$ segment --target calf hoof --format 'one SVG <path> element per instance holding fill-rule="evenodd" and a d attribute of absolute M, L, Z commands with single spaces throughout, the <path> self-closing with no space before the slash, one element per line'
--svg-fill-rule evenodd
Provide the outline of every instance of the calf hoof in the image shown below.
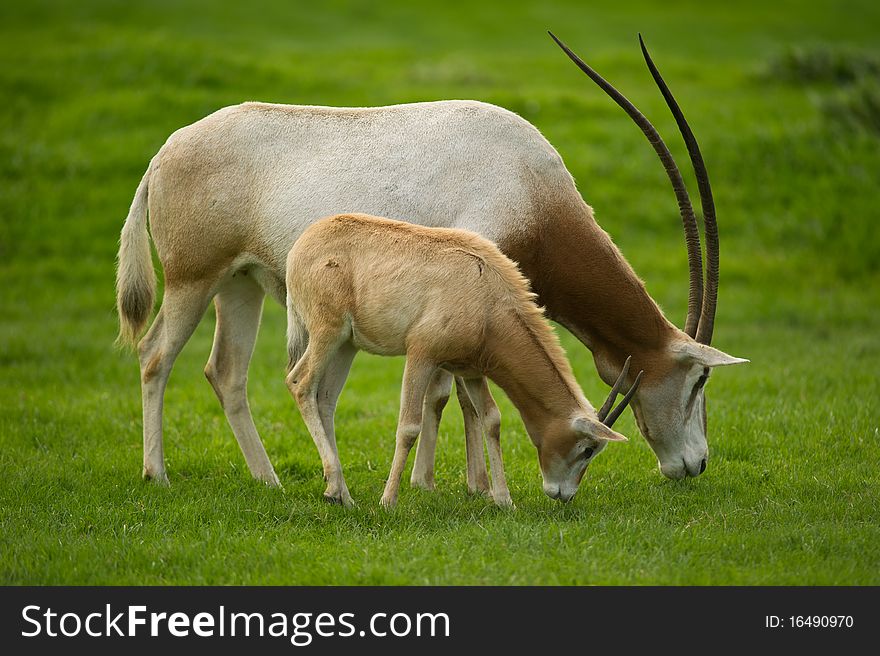
<path fill-rule="evenodd" d="M 342 492 L 344 493 L 335 493 L 325 492 L 323 496 L 325 502 L 335 505 L 340 505 L 347 508 L 351 508 L 355 506 L 353 499 L 347 491 Z"/>
<path fill-rule="evenodd" d="M 388 496 L 384 495 L 380 500 L 380 506 L 386 510 L 390 510 L 394 508 L 397 504 L 397 500 L 396 496 Z"/>

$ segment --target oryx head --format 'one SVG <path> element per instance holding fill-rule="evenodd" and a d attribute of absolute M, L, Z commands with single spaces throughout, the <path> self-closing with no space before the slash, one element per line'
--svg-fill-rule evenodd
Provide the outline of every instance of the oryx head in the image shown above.
<path fill-rule="evenodd" d="M 609 441 L 626 441 L 626 437 L 612 430 L 613 424 L 633 398 L 639 387 L 643 372 L 639 372 L 620 404 L 612 409 L 617 396 L 627 380 L 631 359 L 627 358 L 624 366 L 603 406 L 595 414 L 590 408 L 589 415 L 579 412 L 570 419 L 557 422 L 555 426 L 549 426 L 539 447 L 539 458 L 543 479 L 543 491 L 552 498 L 567 502 L 573 497 L 590 463 Z"/>
<path fill-rule="evenodd" d="M 707 469 L 708 455 L 705 387 L 712 368 L 749 361 L 728 355 L 710 346 L 713 332 L 718 290 L 719 268 L 718 234 L 713 197 L 706 169 L 697 141 L 675 99 L 653 62 L 640 35 L 639 39 L 643 55 L 653 77 L 674 117 L 685 142 L 696 175 L 702 206 L 707 261 L 704 286 L 700 236 L 695 214 L 682 177 L 672 155 L 655 128 L 634 105 L 551 33 L 552 37 L 578 67 L 612 98 L 633 120 L 646 136 L 660 158 L 675 192 L 684 228 L 688 254 L 690 284 L 688 310 L 684 331 L 676 331 L 676 338 L 667 343 L 659 355 L 655 351 L 636 358 L 636 363 L 646 371 L 645 379 L 631 403 L 639 428 L 658 457 L 660 469 L 669 479 L 697 476 Z M 598 354 L 596 360 L 602 376 L 607 382 L 612 376 L 615 359 Z"/>

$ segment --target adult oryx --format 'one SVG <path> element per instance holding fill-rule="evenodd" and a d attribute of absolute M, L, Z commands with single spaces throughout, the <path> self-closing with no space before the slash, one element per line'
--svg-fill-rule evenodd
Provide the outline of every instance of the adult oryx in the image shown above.
<path fill-rule="evenodd" d="M 467 228 L 495 242 L 524 272 L 548 313 L 591 349 L 600 377 L 611 385 L 630 354 L 634 371 L 646 372 L 632 404 L 640 429 L 657 455 L 662 473 L 673 478 L 699 475 L 708 463 L 704 386 L 712 367 L 743 362 L 709 346 L 714 321 L 718 278 L 718 253 L 713 204 L 705 169 L 690 129 L 643 47 L 644 55 L 683 133 L 699 180 L 706 229 L 708 266 L 704 291 L 698 229 L 690 201 L 673 158 L 650 123 L 619 93 L 560 43 L 569 56 L 635 120 L 660 156 L 675 190 L 687 237 L 690 277 L 688 316 L 683 332 L 667 320 L 608 235 L 598 226 L 558 153 L 529 122 L 502 108 L 474 101 L 443 101 L 370 108 L 341 108 L 250 103 L 224 108 L 172 134 L 147 167 L 122 230 L 117 277 L 117 300 L 123 341 L 134 344 L 153 311 L 156 281 L 150 254 L 147 218 L 166 282 L 160 312 L 138 346 L 142 382 L 145 477 L 166 481 L 162 442 L 162 406 L 165 386 L 175 359 L 214 298 L 217 318 L 213 349 L 205 370 L 254 476 L 273 484 L 278 482 L 253 423 L 246 396 L 247 369 L 258 329 L 265 293 L 285 303 L 285 259 L 294 241 L 313 221 L 335 213 L 358 212 L 404 219 L 421 225 Z M 438 421 L 450 381 L 441 379 L 427 392 L 425 424 Z M 433 445 L 420 443 L 414 471 L 415 483 L 431 485 Z"/>

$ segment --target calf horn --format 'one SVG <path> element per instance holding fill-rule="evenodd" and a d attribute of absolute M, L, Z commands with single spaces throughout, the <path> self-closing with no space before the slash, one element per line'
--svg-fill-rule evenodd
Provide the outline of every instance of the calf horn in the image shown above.
<path fill-rule="evenodd" d="M 629 371 L 631 356 L 628 356 L 622 369 L 605 402 L 596 415 L 608 428 L 612 427 L 614 423 L 629 403 L 637 390 L 644 372 L 640 370 L 633 384 L 624 396 L 620 404 L 612 410 L 614 403 L 624 384 Z"/>
<path fill-rule="evenodd" d="M 690 337 L 695 337 L 703 308 L 703 270 L 699 231 L 693 208 L 680 172 L 670 152 L 657 131 L 644 115 L 624 96 L 581 59 L 552 33 L 548 32 L 553 39 L 572 61 L 626 112 L 646 136 L 663 164 L 676 196 L 684 229 L 688 254 L 689 276 L 689 286 L 688 309 L 684 330 Z"/>

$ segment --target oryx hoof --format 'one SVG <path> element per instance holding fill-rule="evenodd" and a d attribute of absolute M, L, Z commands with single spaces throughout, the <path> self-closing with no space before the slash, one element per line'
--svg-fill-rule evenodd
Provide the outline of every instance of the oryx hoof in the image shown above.
<path fill-rule="evenodd" d="M 490 499 L 494 498 L 493 497 L 491 490 L 488 486 L 484 487 L 479 485 L 475 486 L 468 485 L 468 494 L 474 496 L 478 496 L 485 497 Z"/>
<path fill-rule="evenodd" d="M 515 510 L 515 506 L 509 494 L 504 495 L 494 496 L 493 498 L 494 504 L 500 508 L 510 510 Z"/>
<path fill-rule="evenodd" d="M 282 488 L 282 486 L 279 479 L 274 471 L 271 471 L 267 473 L 254 474 L 254 478 L 257 480 L 262 482 L 269 487 L 276 488 Z"/>
<path fill-rule="evenodd" d="M 435 482 L 433 477 L 412 477 L 410 483 L 412 487 L 422 489 L 428 491 L 435 491 Z"/>
<path fill-rule="evenodd" d="M 153 472 L 144 468 L 142 475 L 143 479 L 155 485 L 163 487 L 168 487 L 170 484 L 167 474 L 164 470 L 159 472 Z"/>

